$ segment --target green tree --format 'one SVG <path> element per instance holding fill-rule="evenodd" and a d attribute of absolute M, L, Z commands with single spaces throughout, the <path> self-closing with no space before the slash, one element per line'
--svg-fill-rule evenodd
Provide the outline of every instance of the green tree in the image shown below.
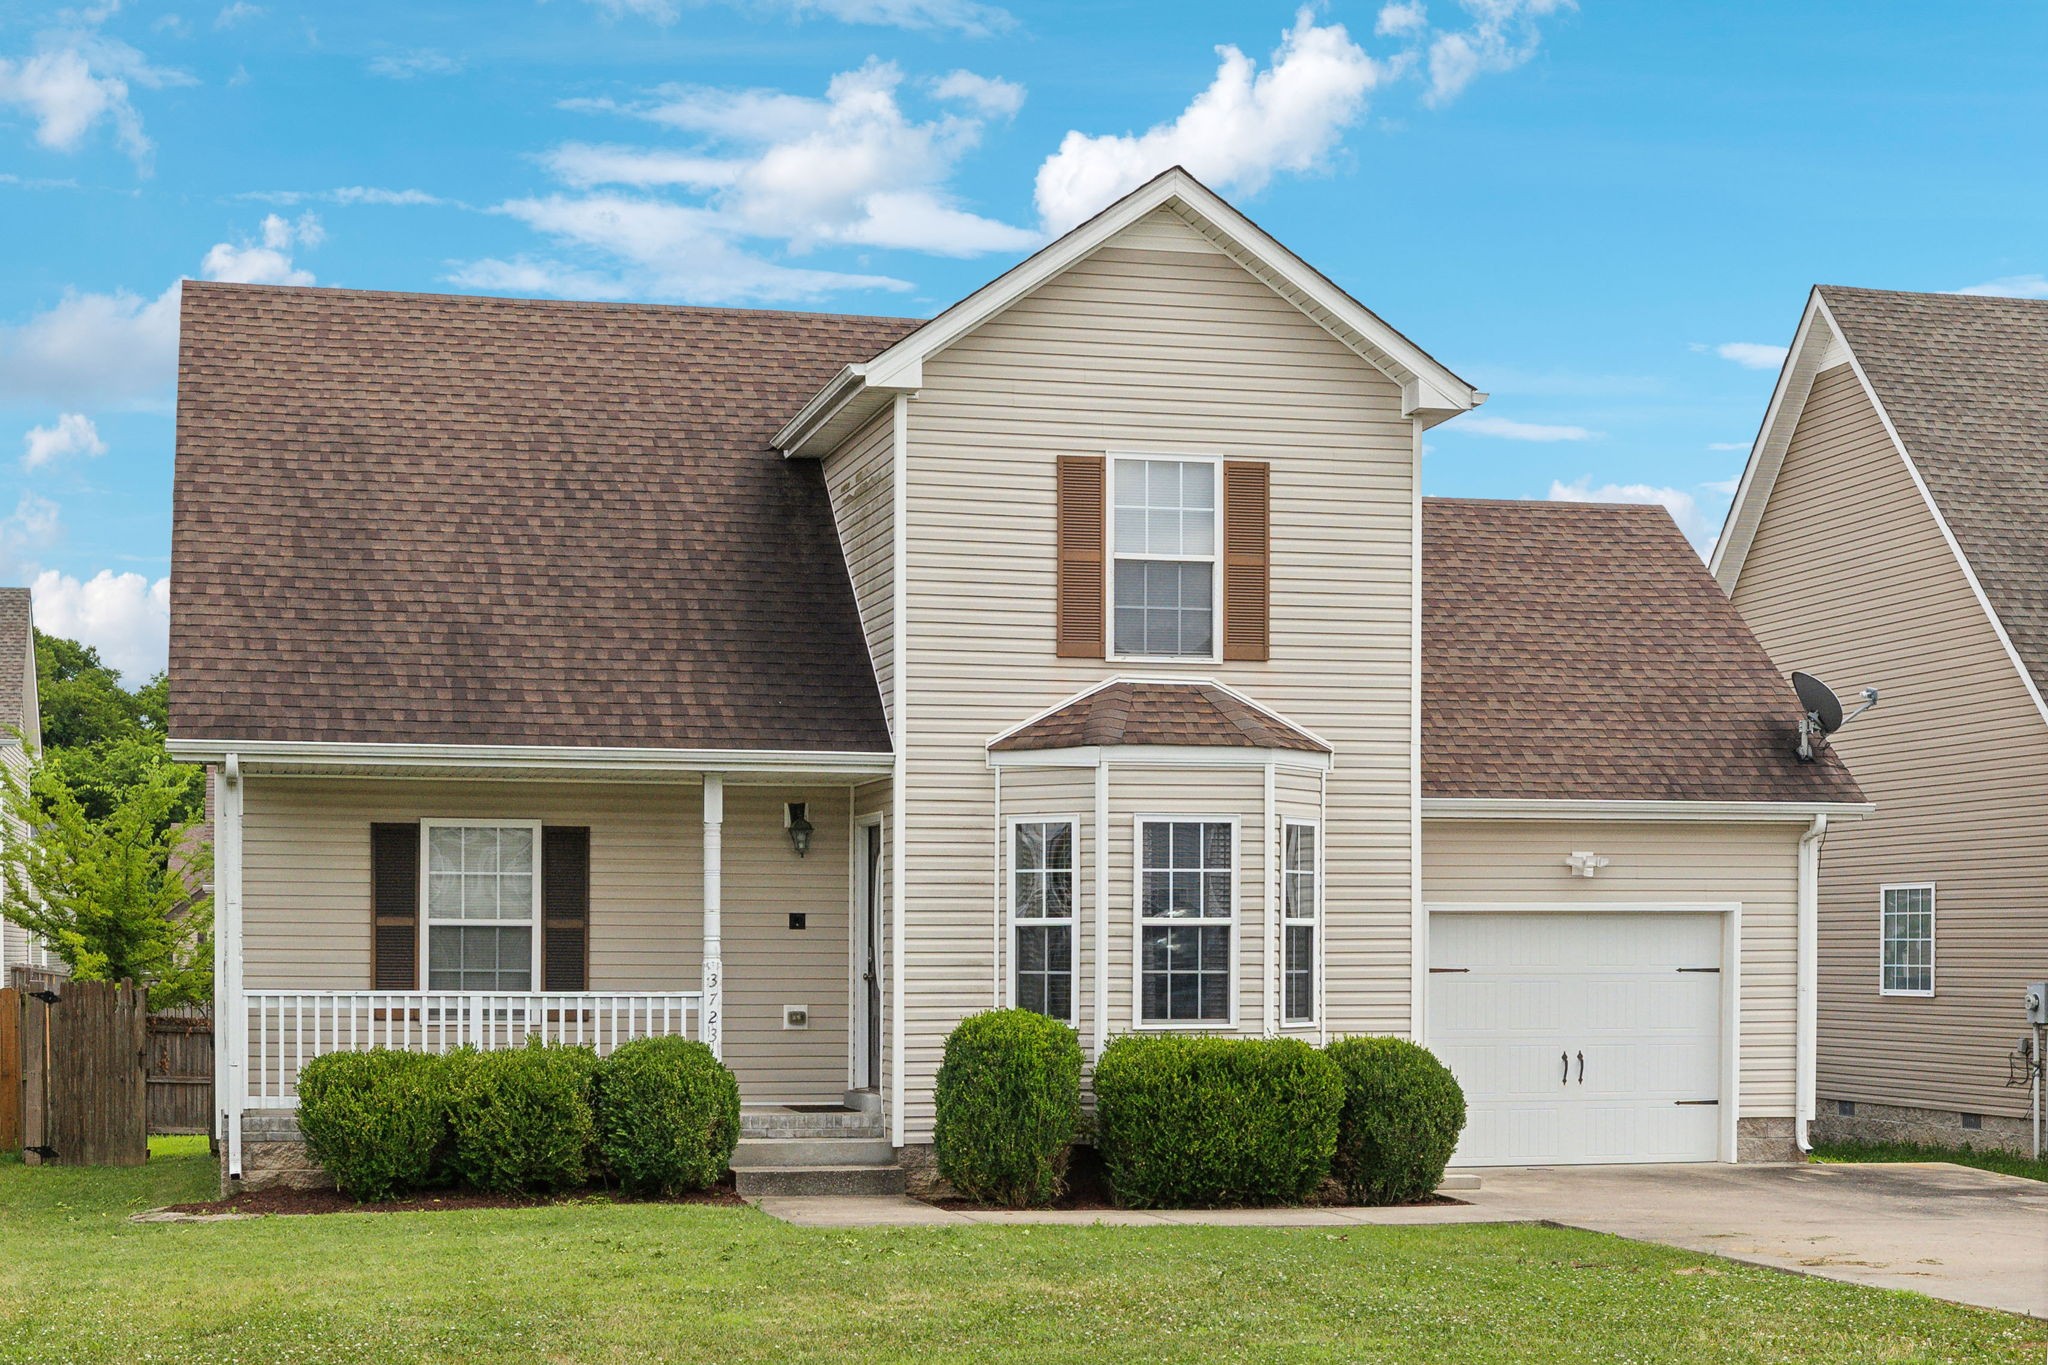
<path fill-rule="evenodd" d="M 133 780 L 117 792 L 105 817 L 94 818 L 49 757 L 39 755 L 26 777 L 0 767 L 0 913 L 42 938 L 80 980 L 131 980 L 148 985 L 153 1006 L 208 1001 L 212 995 L 211 899 L 200 892 L 211 868 L 211 849 L 193 836 L 193 820 L 178 815 L 189 799 L 186 767 L 161 756 L 140 766 Z"/>
<path fill-rule="evenodd" d="M 144 707 L 139 698 L 122 687 L 117 673 L 104 663 L 95 649 L 67 639 L 38 632 L 34 635 L 44 744 L 50 748 L 71 749 L 134 736 L 144 730 Z"/>

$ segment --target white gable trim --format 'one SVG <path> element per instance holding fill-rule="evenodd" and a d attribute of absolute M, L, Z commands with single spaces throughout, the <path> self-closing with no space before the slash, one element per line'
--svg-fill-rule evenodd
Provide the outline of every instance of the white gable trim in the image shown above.
<path fill-rule="evenodd" d="M 2002 622 L 1865 371 L 1816 289 L 1812 294 L 1755 447 L 1709 566 L 1724 590 L 1732 596 L 1815 377 L 1846 360 L 1947 547 L 2039 715 L 2048 723 L 2048 704 Z M 1783 402 L 1796 387 L 1796 400 Z"/>
<path fill-rule="evenodd" d="M 845 368 L 778 432 L 772 444 L 787 456 L 812 456 L 826 454 L 850 423 L 864 422 L 867 408 L 891 394 L 913 392 L 923 383 L 923 363 L 1080 261 L 1123 230 L 1161 207 L 1168 207 L 1321 326 L 1402 387 L 1404 415 L 1421 417 L 1428 426 L 1479 405 L 1485 397 L 1314 269 L 1180 167 L 1175 167 L 1150 181 L 959 302 L 871 360 Z"/>

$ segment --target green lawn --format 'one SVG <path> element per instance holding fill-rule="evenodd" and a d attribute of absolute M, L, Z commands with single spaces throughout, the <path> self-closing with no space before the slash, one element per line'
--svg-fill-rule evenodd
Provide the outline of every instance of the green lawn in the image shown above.
<path fill-rule="evenodd" d="M 749 1209 L 596 1204 L 511 1211 L 327 1215 L 203 1225 L 131 1225 L 129 1212 L 206 1196 L 211 1167 L 187 1146 L 136 1171 L 0 1166 L 0 1360 L 31 1362 L 518 1362 L 1091 1361 L 2039 1361 L 2046 1325 L 1580 1233 L 1535 1227 L 1322 1230 L 988 1227 L 830 1232 L 789 1228 Z"/>
<path fill-rule="evenodd" d="M 1816 1160 L 1833 1163 L 1896 1163 L 1947 1162 L 2035 1180 L 2048 1181 L 2048 1160 L 2037 1160 L 2025 1155 L 1997 1149 L 1955 1148 L 1903 1143 L 1839 1143 L 1818 1145 L 1812 1151 Z"/>

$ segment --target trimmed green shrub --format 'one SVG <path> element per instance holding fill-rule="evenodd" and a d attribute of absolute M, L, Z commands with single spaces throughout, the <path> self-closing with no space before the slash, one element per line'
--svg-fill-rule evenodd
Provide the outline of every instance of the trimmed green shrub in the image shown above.
<path fill-rule="evenodd" d="M 297 1122 L 309 1154 L 335 1181 L 342 1193 L 358 1201 L 377 1201 L 407 1194 L 435 1181 L 446 1150 L 449 1127 L 449 1063 L 443 1056 L 378 1049 L 322 1055 L 306 1063 L 298 1077 L 299 1104 Z"/>
<path fill-rule="evenodd" d="M 602 1164 L 631 1193 L 674 1195 L 707 1187 L 723 1176 L 739 1137 L 740 1101 L 736 1078 L 704 1044 L 676 1037 L 639 1039 L 622 1045 L 599 1064 L 594 1081 L 597 1150 Z"/>
<path fill-rule="evenodd" d="M 1095 1071 L 1098 1141 L 1116 1201 L 1130 1207 L 1195 1207 L 1299 1203 L 1315 1192 L 1330 1173 L 1345 1088 L 1334 1062 L 1299 1039 L 1245 1039 L 1170 1035 L 1123 1036 L 1105 1049 Z"/>
<path fill-rule="evenodd" d="M 466 1050 L 449 1055 L 452 1077 L 450 1169 L 464 1185 L 488 1192 L 550 1192 L 579 1187 L 589 1182 L 595 1130 L 590 1099 L 597 1058 L 590 1048 L 544 1044 L 536 1037 L 523 1048 L 480 1052 Z"/>
<path fill-rule="evenodd" d="M 1410 1202 L 1430 1195 L 1440 1184 L 1467 1117 L 1463 1091 L 1452 1074 L 1427 1048 L 1393 1037 L 1355 1037 L 1334 1042 L 1325 1050 L 1342 1074 L 1345 1094 L 1334 1167 L 1351 1203 L 1378 1205 Z"/>
<path fill-rule="evenodd" d="M 1034 1012 L 1012 1008 L 981 1013 L 964 1019 L 948 1036 L 936 1082 L 935 1156 L 939 1173 L 965 1196 L 982 1203 L 1019 1208 L 1050 1203 L 1063 1189 L 1069 1151 L 1080 1123 L 1081 1048 L 1074 1028 Z"/>

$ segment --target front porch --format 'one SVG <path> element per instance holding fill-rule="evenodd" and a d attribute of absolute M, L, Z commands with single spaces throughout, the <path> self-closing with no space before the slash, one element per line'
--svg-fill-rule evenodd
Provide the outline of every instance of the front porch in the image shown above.
<path fill-rule="evenodd" d="M 218 1078 L 226 1174 L 241 1176 L 248 1142 L 267 1149 L 295 1141 L 299 1074 L 325 1053 L 387 1048 L 432 1052 L 518 1048 L 532 1039 L 590 1047 L 602 1056 L 631 1039 L 676 1036 L 705 1042 L 739 1077 L 749 1135 L 883 1134 L 881 1012 L 886 975 L 881 824 L 890 786 L 869 771 L 755 776 L 685 773 L 670 781 L 509 780 L 492 773 L 407 780 L 262 770 L 228 757 L 215 784 Z"/>

